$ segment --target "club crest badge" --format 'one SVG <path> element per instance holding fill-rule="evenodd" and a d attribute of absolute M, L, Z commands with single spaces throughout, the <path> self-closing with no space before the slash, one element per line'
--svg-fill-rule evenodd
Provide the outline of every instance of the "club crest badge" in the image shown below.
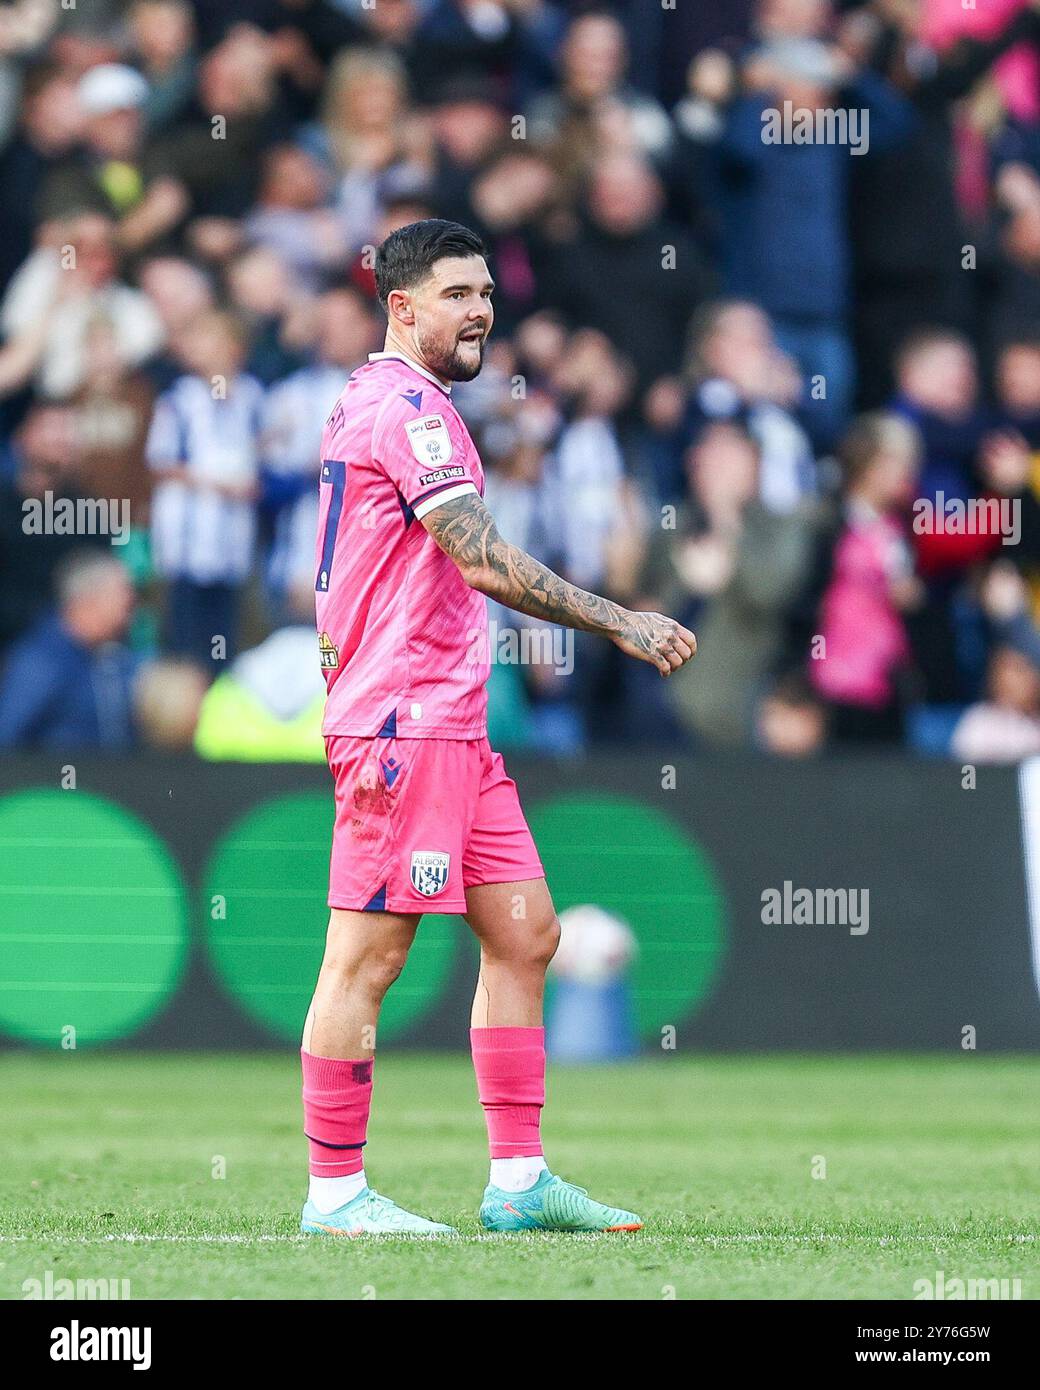
<path fill-rule="evenodd" d="M 413 454 L 421 464 L 437 466 L 445 464 L 452 457 L 452 442 L 445 420 L 441 414 L 432 414 L 406 423 L 405 427 Z"/>
<path fill-rule="evenodd" d="M 448 883 L 450 857 L 448 853 L 425 851 L 414 851 L 411 856 L 411 882 L 416 891 L 424 896 L 431 897 L 441 892 Z"/>

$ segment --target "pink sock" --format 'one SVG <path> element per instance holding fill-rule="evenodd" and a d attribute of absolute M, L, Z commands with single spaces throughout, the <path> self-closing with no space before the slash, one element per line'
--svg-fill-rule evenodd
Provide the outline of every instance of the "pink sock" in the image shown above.
<path fill-rule="evenodd" d="M 490 1027 L 470 1029 L 471 1046 L 479 1100 L 485 1112 L 491 1159 L 541 1156 L 540 1117 L 545 1098 L 545 1052 L 543 1027 Z"/>
<path fill-rule="evenodd" d="M 309 1171 L 311 1175 L 323 1177 L 342 1177 L 359 1172 L 363 1167 L 362 1149 L 365 1143 L 371 1098 L 373 1059 L 339 1060 L 312 1055 L 302 1048 L 304 1130 L 309 1143 Z"/>

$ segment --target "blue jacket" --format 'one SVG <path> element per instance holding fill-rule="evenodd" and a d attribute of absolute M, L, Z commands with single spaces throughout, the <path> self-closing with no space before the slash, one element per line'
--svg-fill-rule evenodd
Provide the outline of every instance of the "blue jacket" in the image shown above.
<path fill-rule="evenodd" d="M 86 648 L 69 633 L 56 614 L 50 614 L 10 647 L 0 678 L 0 748 L 31 747 L 61 752 L 94 748 L 126 748 L 134 741 L 131 690 L 136 659 L 129 650 L 115 643 L 99 649 Z"/>
<path fill-rule="evenodd" d="M 913 109 L 883 80 L 865 72 L 844 90 L 839 109 L 857 108 L 869 112 L 868 153 L 856 156 L 847 144 L 767 144 L 764 140 L 763 112 L 780 104 L 759 94 L 741 98 L 733 106 L 717 151 L 724 217 L 723 251 L 726 294 L 758 302 L 772 316 L 796 319 L 807 324 L 837 326 L 845 319 L 850 299 L 850 243 L 847 190 L 851 161 L 895 145 L 912 129 Z"/>

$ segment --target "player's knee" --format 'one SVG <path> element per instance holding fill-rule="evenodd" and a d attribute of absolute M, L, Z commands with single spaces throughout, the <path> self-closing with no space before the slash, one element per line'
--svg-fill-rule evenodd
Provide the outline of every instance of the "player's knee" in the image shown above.
<path fill-rule="evenodd" d="M 323 972 L 341 986 L 359 986 L 374 997 L 381 997 L 400 974 L 407 959 L 408 946 L 392 944 L 372 944 L 361 950 L 348 941 L 337 939 L 330 934 L 322 965 Z"/>
<path fill-rule="evenodd" d="M 561 926 L 559 918 L 553 911 L 547 931 L 547 941 L 548 953 L 546 959 L 546 966 L 551 961 L 559 946 L 561 938 Z"/>
<path fill-rule="evenodd" d="M 560 924 L 556 913 L 552 912 L 548 918 L 544 919 L 530 935 L 527 944 L 527 954 L 529 963 L 542 969 L 547 968 L 559 945 L 560 937 Z"/>
<path fill-rule="evenodd" d="M 362 982 L 373 996 L 381 998 L 399 976 L 406 962 L 408 952 L 406 947 L 384 947 L 368 953 L 360 961 L 359 973 Z"/>

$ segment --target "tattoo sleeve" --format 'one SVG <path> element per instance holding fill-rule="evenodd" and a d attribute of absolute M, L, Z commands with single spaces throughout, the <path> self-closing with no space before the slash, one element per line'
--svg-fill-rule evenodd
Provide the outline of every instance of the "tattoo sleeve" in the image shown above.
<path fill-rule="evenodd" d="M 421 522 L 444 552 L 454 560 L 469 585 L 504 605 L 525 614 L 576 629 L 605 634 L 622 633 L 631 614 L 613 602 L 572 585 L 518 547 L 504 540 L 483 500 L 475 493 L 467 493 L 427 512 Z"/>

